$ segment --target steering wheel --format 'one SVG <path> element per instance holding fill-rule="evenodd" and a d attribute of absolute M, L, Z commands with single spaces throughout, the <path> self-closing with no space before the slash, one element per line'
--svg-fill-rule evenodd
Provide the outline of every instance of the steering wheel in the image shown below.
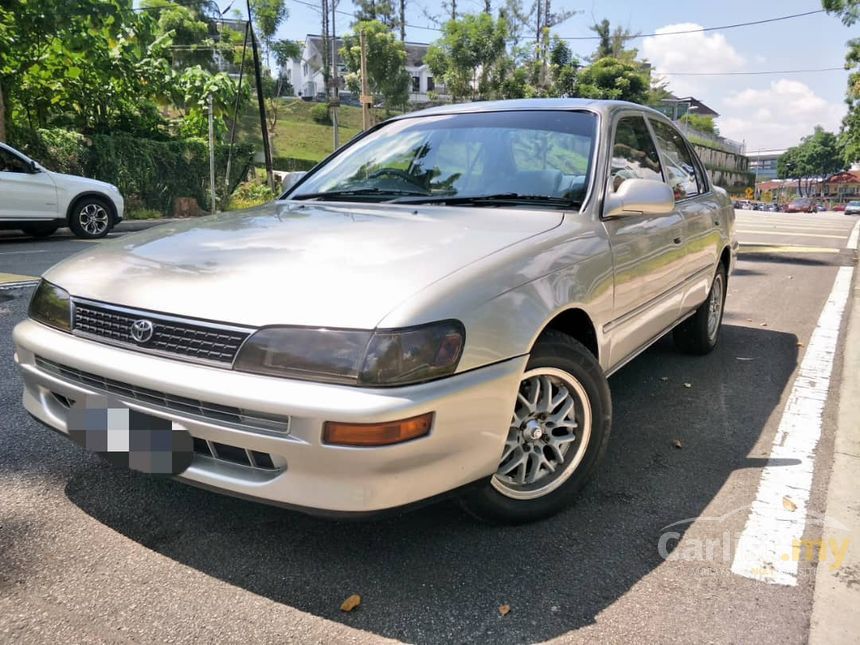
<path fill-rule="evenodd" d="M 420 180 L 407 172 L 403 170 L 395 168 L 383 168 L 372 173 L 367 176 L 367 179 L 374 179 L 388 175 L 402 180 L 426 192 L 427 192 L 427 188 L 420 183 Z"/>

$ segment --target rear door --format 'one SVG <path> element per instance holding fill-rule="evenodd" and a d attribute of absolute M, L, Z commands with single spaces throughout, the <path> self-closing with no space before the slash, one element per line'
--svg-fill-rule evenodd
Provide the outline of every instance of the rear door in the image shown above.
<path fill-rule="evenodd" d="M 677 209 L 683 217 L 685 222 L 684 241 L 685 261 L 683 273 L 686 284 L 682 312 L 694 309 L 706 299 L 721 250 L 721 210 L 720 201 L 712 190 L 700 162 L 680 132 L 667 122 L 654 118 L 650 118 L 667 182 L 673 190 Z"/>
<path fill-rule="evenodd" d="M 56 185 L 48 173 L 41 171 L 33 172 L 27 160 L 4 146 L 0 146 L 0 220 L 49 220 L 58 218 Z"/>
<path fill-rule="evenodd" d="M 613 254 L 615 295 L 613 319 L 603 329 L 611 339 L 611 363 L 616 366 L 670 327 L 679 318 L 682 295 L 682 278 L 685 268 L 683 242 L 685 222 L 678 210 L 664 215 L 632 214 L 603 220 Z M 611 163 L 606 194 L 613 194 L 627 179 L 636 178 L 663 181 L 663 171 L 657 149 L 644 115 L 640 112 L 624 112 L 617 118 L 612 131 Z"/>

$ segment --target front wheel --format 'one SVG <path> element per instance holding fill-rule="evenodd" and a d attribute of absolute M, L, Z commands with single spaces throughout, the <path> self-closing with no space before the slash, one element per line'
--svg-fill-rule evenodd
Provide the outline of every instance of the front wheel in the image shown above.
<path fill-rule="evenodd" d="M 112 227 L 112 220 L 110 208 L 104 200 L 96 197 L 86 197 L 76 202 L 69 219 L 69 227 L 76 236 L 83 239 L 97 239 L 105 237 Z"/>
<path fill-rule="evenodd" d="M 485 521 L 513 524 L 533 521 L 549 517 L 570 505 L 593 472 L 605 452 L 611 424 L 611 401 L 608 384 L 598 362 L 589 350 L 571 337 L 556 331 L 547 331 L 535 346 L 520 384 L 507 437 L 501 453 L 498 469 L 487 484 L 469 492 L 460 499 L 467 512 Z"/>
<path fill-rule="evenodd" d="M 727 280 L 725 268 L 721 263 L 714 277 L 710 291 L 706 300 L 699 307 L 693 315 L 674 329 L 673 336 L 674 342 L 679 350 L 687 354 L 703 355 L 711 352 L 716 346 L 722 321 L 725 301 Z"/>

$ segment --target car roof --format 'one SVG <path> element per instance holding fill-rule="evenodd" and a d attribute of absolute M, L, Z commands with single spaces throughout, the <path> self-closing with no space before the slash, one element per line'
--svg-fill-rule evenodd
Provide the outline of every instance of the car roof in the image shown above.
<path fill-rule="evenodd" d="M 539 99 L 517 99 L 493 101 L 483 101 L 455 104 L 448 104 L 408 113 L 394 117 L 393 120 L 425 116 L 506 111 L 531 110 L 587 110 L 607 114 L 620 109 L 633 109 L 645 112 L 651 115 L 665 118 L 663 114 L 647 106 L 625 101 L 607 100 L 597 100 L 577 98 L 541 98 Z"/>

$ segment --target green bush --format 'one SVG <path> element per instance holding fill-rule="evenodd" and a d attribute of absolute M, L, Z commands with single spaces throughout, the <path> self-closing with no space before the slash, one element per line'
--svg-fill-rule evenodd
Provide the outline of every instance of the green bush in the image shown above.
<path fill-rule="evenodd" d="M 261 205 L 274 200 L 278 197 L 278 193 L 271 191 L 269 187 L 265 182 L 255 178 L 254 180 L 245 182 L 239 185 L 231 196 L 226 210 L 234 210 L 248 208 L 255 206 Z"/>
<path fill-rule="evenodd" d="M 95 178 L 116 185 L 126 199 L 145 209 L 153 209 L 170 214 L 176 197 L 194 197 L 202 209 L 209 209 L 209 152 L 206 144 L 198 140 L 159 141 L 133 137 L 125 134 L 95 135 L 88 139 L 78 134 L 62 130 L 16 131 L 13 144 L 52 170 Z M 250 145 L 236 145 L 233 149 L 230 178 L 227 193 L 231 193 L 251 168 L 254 151 Z M 225 193 L 224 178 L 228 149 L 227 145 L 218 145 L 215 151 L 216 173 L 216 186 L 220 196 Z"/>
<path fill-rule="evenodd" d="M 332 125 L 332 123 L 329 109 L 327 105 L 322 103 L 314 105 L 311 109 L 311 117 L 315 123 L 323 125 Z"/>

